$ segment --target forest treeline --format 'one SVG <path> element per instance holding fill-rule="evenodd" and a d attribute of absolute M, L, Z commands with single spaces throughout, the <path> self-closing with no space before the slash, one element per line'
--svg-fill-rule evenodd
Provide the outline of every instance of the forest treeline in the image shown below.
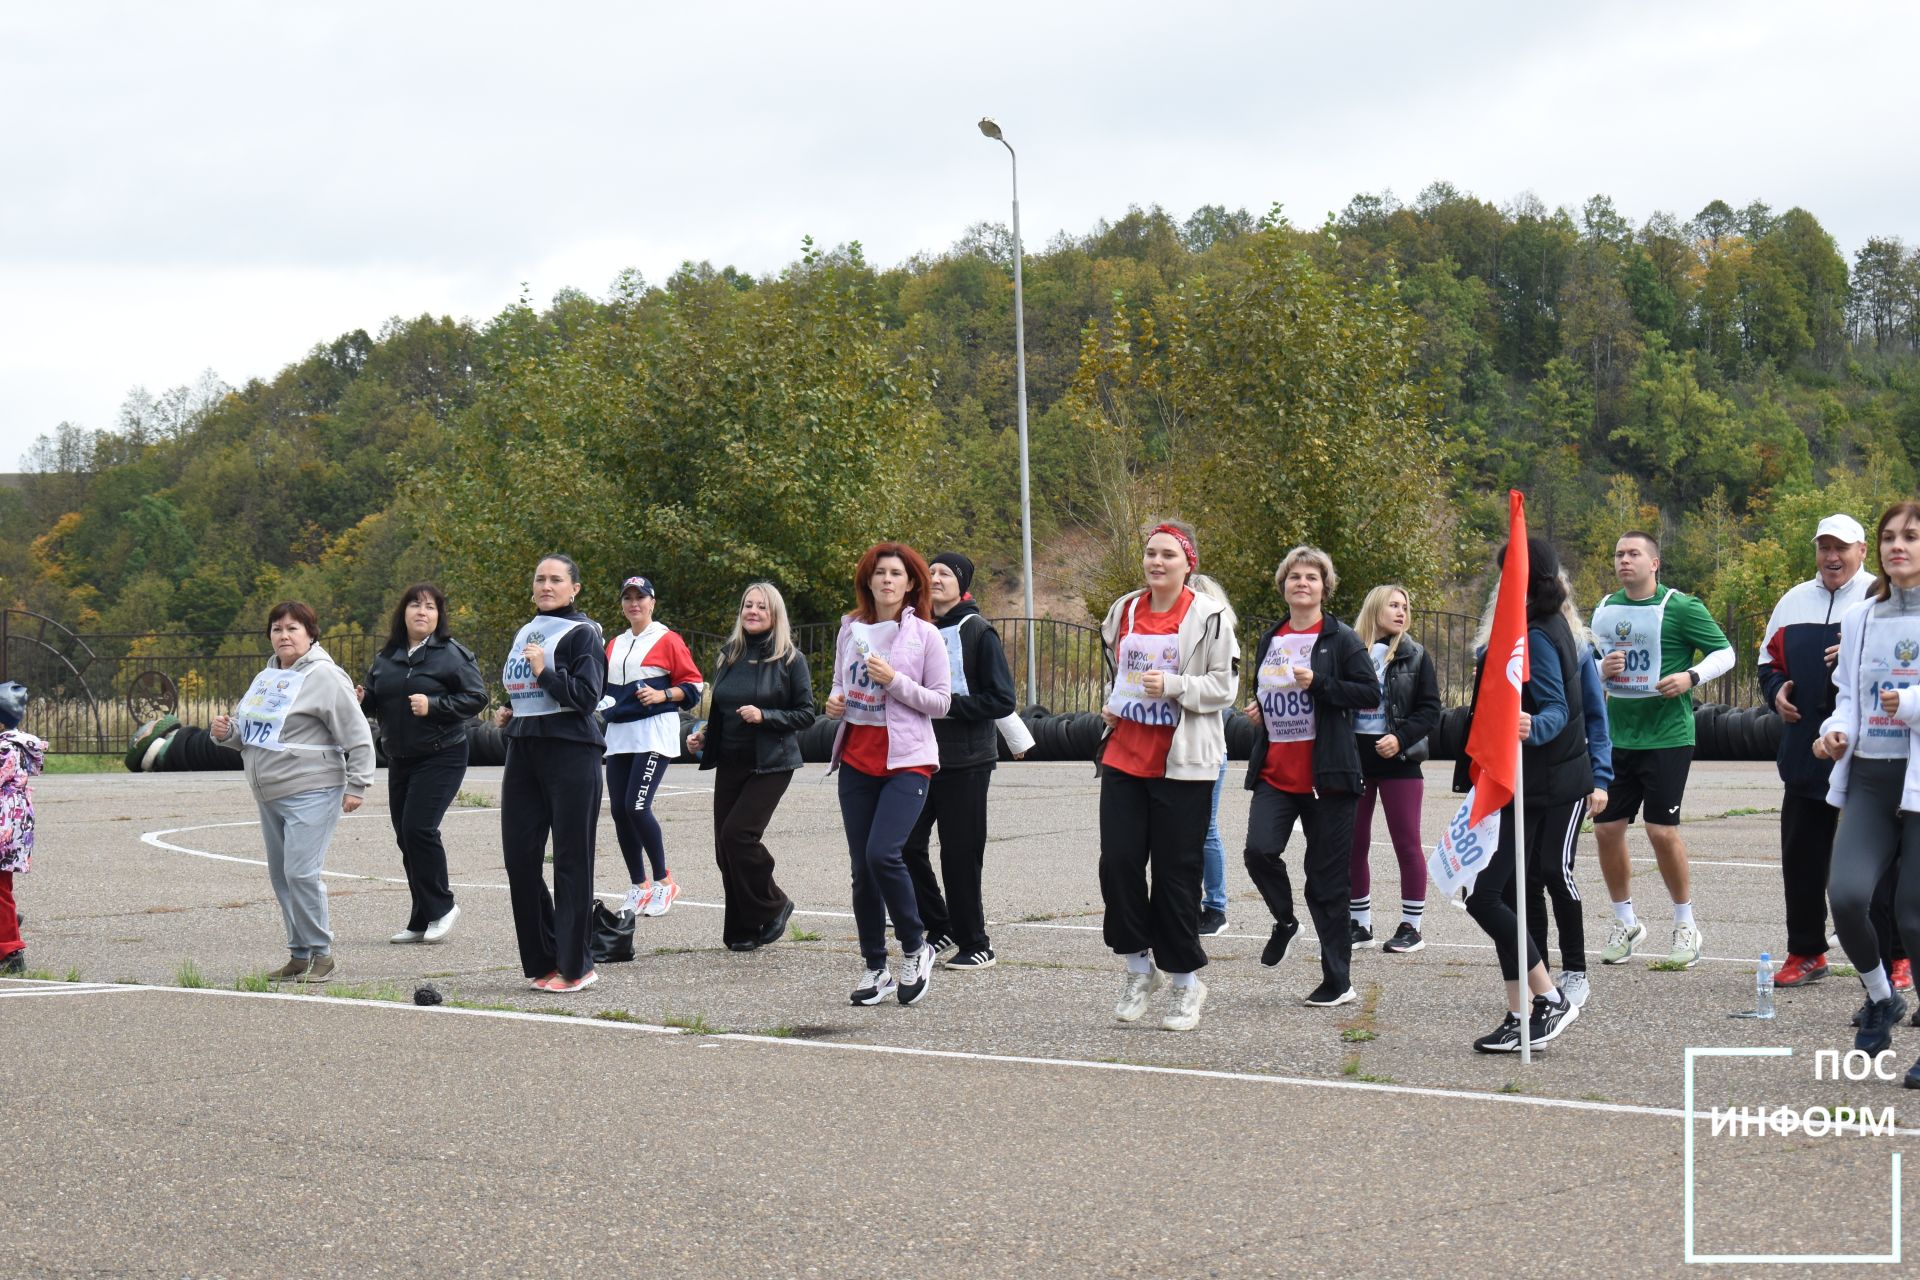
<path fill-rule="evenodd" d="M 1920 436 L 1920 251 L 1877 237 L 1847 256 L 1810 211 L 1713 203 L 1687 219 L 1656 212 L 1637 225 L 1601 195 L 1570 211 L 1525 198 L 1501 208 L 1439 183 L 1406 205 L 1388 194 L 1360 196 L 1320 227 L 1213 206 L 1179 220 L 1156 206 L 1053 241 L 1024 261 L 1036 542 L 1054 586 L 1097 609 L 1133 576 L 1141 521 L 1176 511 L 1198 524 L 1203 565 L 1222 578 L 1245 614 L 1275 609 L 1267 574 L 1286 544 L 1318 541 L 1340 562 L 1342 609 L 1374 582 L 1404 580 L 1423 603 L 1472 610 L 1510 485 L 1527 491 L 1532 524 L 1559 544 L 1592 600 L 1617 532 L 1638 525 L 1663 534 L 1669 580 L 1745 617 L 1809 572 L 1817 516 L 1842 508 L 1867 521 L 1889 496 L 1913 491 Z M 876 268 L 854 241 L 762 278 L 691 262 L 657 285 L 626 273 L 600 298 L 565 290 L 543 307 L 524 299 L 480 324 L 422 315 L 325 341 L 273 378 L 230 389 L 211 377 L 157 396 L 136 390 L 111 429 L 60 424 L 29 451 L 22 487 L 0 493 L 0 582 L 9 600 L 93 633 L 208 632 L 256 625 L 274 599 L 305 597 L 333 627 L 378 627 L 399 586 L 421 576 L 445 582 L 465 626 L 503 627 L 526 612 L 524 577 L 542 550 L 568 549 L 587 570 L 587 607 L 613 621 L 618 578 L 648 572 L 678 625 L 721 627 L 742 584 L 761 575 L 781 583 L 799 620 L 825 620 L 846 606 L 849 566 L 876 536 L 965 549 L 1004 579 L 1018 564 L 1011 244 L 1005 228 L 983 223 L 946 251 Z"/>

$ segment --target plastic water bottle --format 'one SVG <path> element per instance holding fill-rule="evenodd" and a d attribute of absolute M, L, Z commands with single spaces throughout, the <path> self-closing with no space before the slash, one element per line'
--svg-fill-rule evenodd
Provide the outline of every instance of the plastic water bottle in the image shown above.
<path fill-rule="evenodd" d="M 1762 952 L 1755 976 L 1756 998 L 1754 1017 L 1769 1020 L 1775 1016 L 1774 1003 L 1774 975 L 1769 953 Z"/>

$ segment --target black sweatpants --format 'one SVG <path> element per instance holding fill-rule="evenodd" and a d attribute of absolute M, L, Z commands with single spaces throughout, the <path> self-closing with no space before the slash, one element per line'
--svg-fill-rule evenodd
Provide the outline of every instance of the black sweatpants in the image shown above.
<path fill-rule="evenodd" d="M 501 791 L 502 848 L 522 968 L 526 977 L 538 979 L 556 971 L 571 981 L 593 968 L 588 946 L 595 840 L 602 795 L 602 747 L 595 744 L 548 738 L 509 738 Z M 543 871 L 548 834 L 552 833 L 554 889 L 550 895 Z"/>
<path fill-rule="evenodd" d="M 1209 963 L 1198 936 L 1204 841 L 1209 821 L 1214 780 L 1188 781 L 1140 778 L 1109 767 L 1102 772 L 1099 808 L 1100 838 L 1099 875 L 1104 905 L 1103 937 L 1108 947 L 1123 956 L 1151 950 L 1156 966 L 1167 973 L 1191 973 Z"/>
<path fill-rule="evenodd" d="M 1552 923 L 1559 930 L 1563 971 L 1584 973 L 1587 967 L 1584 940 L 1583 909 L 1573 872 L 1581 818 L 1575 818 L 1550 848 L 1544 839 L 1538 848 L 1530 845 L 1527 881 L 1528 902 L 1527 927 L 1536 951 L 1543 959 L 1549 951 L 1547 900 L 1551 901 Z"/>
<path fill-rule="evenodd" d="M 789 901 L 774 879 L 774 859 L 763 841 L 764 833 L 793 776 L 791 771 L 757 773 L 748 765 L 735 765 L 722 761 L 716 765 L 713 809 L 716 859 L 722 878 L 724 904 L 722 937 L 725 943 L 750 940 L 768 926 Z"/>
<path fill-rule="evenodd" d="M 427 756 L 389 760 L 388 786 L 390 818 L 413 899 L 407 929 L 418 931 L 449 913 L 454 906 L 440 824 L 458 791 L 468 766 L 468 743 L 464 735 L 443 750 Z"/>
<path fill-rule="evenodd" d="M 986 766 L 938 772 L 933 777 L 927 803 L 901 851 L 913 880 L 921 919 L 930 937 L 951 936 L 962 954 L 990 946 L 982 901 L 982 874 L 987 833 L 988 793 L 994 770 Z M 940 847 L 941 877 L 935 876 L 930 855 L 930 840 L 937 822 Z M 940 878 L 946 881 L 943 896 Z"/>
<path fill-rule="evenodd" d="M 1515 807 L 1510 803 L 1502 812 L 1498 847 L 1474 882 L 1466 903 L 1468 913 L 1491 939 L 1499 959 L 1503 978 L 1513 982 L 1521 978 L 1516 939 L 1517 923 L 1515 887 Z M 1558 805 L 1529 804 L 1525 807 L 1526 841 L 1531 867 L 1551 873 L 1568 841 L 1576 838 L 1588 807 L 1585 796 L 1575 801 Z M 1542 962 L 1540 946 L 1530 925 L 1526 961 L 1527 970 Z"/>
<path fill-rule="evenodd" d="M 1342 991 L 1350 986 L 1351 946 L 1350 922 L 1351 852 L 1357 794 L 1306 794 L 1281 791 L 1263 780 L 1258 782 L 1252 800 L 1244 858 L 1249 874 L 1277 923 L 1298 925 L 1293 892 L 1283 855 L 1297 820 L 1305 836 L 1303 895 L 1319 941 L 1323 979 Z"/>

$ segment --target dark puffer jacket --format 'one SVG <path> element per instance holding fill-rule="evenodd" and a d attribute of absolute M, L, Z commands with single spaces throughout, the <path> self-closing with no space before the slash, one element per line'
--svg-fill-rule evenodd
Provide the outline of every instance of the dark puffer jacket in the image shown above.
<path fill-rule="evenodd" d="M 385 649 L 375 657 L 364 680 L 361 709 L 377 718 L 383 749 L 390 759 L 411 759 L 431 755 L 466 739 L 467 723 L 484 708 L 489 698 L 474 653 L 452 638 L 431 637 L 409 655 L 404 646 Z M 429 702 L 425 717 L 413 715 L 409 698 L 423 693 Z"/>

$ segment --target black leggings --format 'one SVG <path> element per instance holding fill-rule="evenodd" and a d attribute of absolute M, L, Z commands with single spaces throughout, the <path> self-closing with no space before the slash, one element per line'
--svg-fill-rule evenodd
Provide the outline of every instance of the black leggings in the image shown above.
<path fill-rule="evenodd" d="M 668 758 L 659 752 L 609 754 L 605 759 L 607 790 L 611 798 L 614 829 L 632 885 L 647 883 L 647 861 L 651 861 L 653 879 L 665 879 L 668 875 L 662 830 L 653 809 L 653 799 L 667 769 Z"/>
<path fill-rule="evenodd" d="M 1920 816 L 1900 811 L 1906 761 L 1856 758 L 1850 763 L 1848 790 L 1834 842 L 1829 887 L 1834 927 L 1849 961 L 1863 974 L 1886 962 L 1894 937 L 1903 937 L 1909 946 L 1920 939 Z M 1887 882 L 1890 867 L 1899 871 L 1893 890 L 1893 928 L 1872 920 L 1877 895 Z"/>
<path fill-rule="evenodd" d="M 1517 923 L 1515 887 L 1514 806 L 1510 804 L 1502 811 L 1498 848 L 1478 876 L 1466 901 L 1467 912 L 1490 938 L 1496 950 L 1504 980 L 1517 982 L 1521 977 L 1516 940 Z M 1528 865 L 1544 877 L 1558 873 L 1566 844 L 1575 838 L 1588 806 L 1586 796 L 1564 804 L 1530 803 L 1526 806 Z M 1540 951 L 1530 926 L 1526 960 L 1527 971 L 1542 961 Z"/>
<path fill-rule="evenodd" d="M 929 936 L 950 936 L 962 953 L 990 947 L 982 898 L 982 872 L 987 833 L 988 794 L 993 772 L 989 767 L 937 771 L 931 782 L 928 799 L 901 852 L 913 880 L 920 916 Z M 945 881 L 945 894 L 932 866 L 929 841 L 938 823 L 941 875 Z"/>

